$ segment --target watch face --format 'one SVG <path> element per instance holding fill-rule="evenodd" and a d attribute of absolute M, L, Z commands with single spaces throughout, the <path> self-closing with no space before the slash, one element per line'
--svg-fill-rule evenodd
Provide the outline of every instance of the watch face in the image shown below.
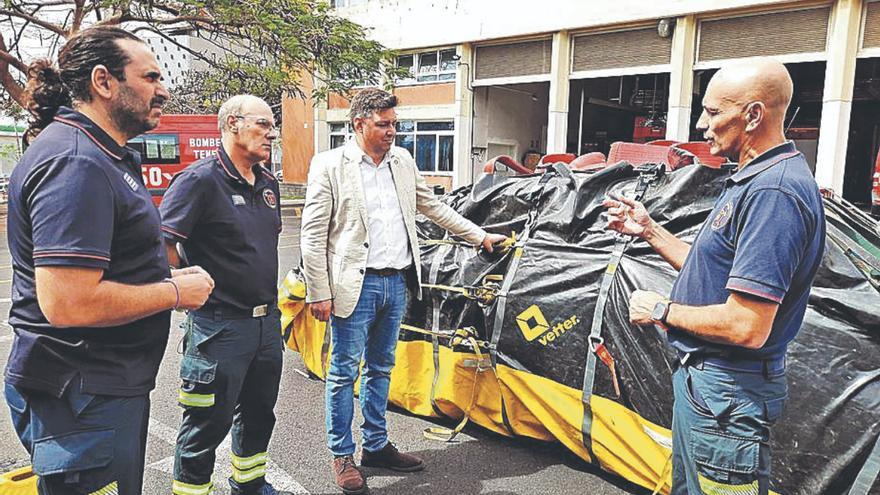
<path fill-rule="evenodd" d="M 666 313 L 667 304 L 663 301 L 656 303 L 653 309 L 651 314 L 651 318 L 656 321 L 663 321 Z"/>

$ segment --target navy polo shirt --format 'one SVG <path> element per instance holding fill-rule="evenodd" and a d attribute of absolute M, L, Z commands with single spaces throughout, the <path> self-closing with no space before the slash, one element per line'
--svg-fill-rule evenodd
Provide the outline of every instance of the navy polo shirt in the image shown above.
<path fill-rule="evenodd" d="M 788 344 L 796 335 L 802 323 L 812 282 L 823 256 L 825 239 L 825 217 L 820 193 L 806 161 L 791 142 L 786 142 L 766 152 L 727 179 L 723 190 L 708 218 L 697 235 L 670 295 L 671 301 L 693 306 L 723 304 L 733 290 L 776 303 L 779 307 L 768 340 L 761 349 L 753 350 L 708 342 L 671 327 L 667 338 L 671 345 L 683 352 L 703 352 L 745 359 L 772 359 L 784 355 Z"/>
<path fill-rule="evenodd" d="M 203 311 L 208 311 L 220 307 L 249 312 L 253 307 L 274 302 L 277 292 L 278 253 L 277 248 L 281 223 L 279 186 L 274 177 L 260 165 L 253 165 L 255 180 L 253 187 L 243 178 L 221 145 L 216 155 L 199 160 L 175 176 L 164 196 L 160 208 L 165 238 L 183 244 L 189 264 L 202 266 L 215 280 L 215 287 Z"/>
<path fill-rule="evenodd" d="M 40 309 L 36 296 L 35 267 L 65 266 L 101 269 L 104 280 L 133 285 L 159 282 L 170 275 L 160 231 L 160 217 L 142 180 L 139 155 L 133 150 L 120 146 L 97 125 L 81 113 L 62 106 L 52 123 L 43 130 L 26 151 L 12 173 L 9 184 L 8 239 L 13 271 L 12 300 L 9 322 L 16 334 L 5 372 L 6 381 L 14 386 L 45 391 L 60 397 L 72 379 L 81 378 L 83 390 L 88 393 L 121 396 L 143 395 L 151 390 L 167 343 L 171 311 L 165 311 L 121 326 L 102 328 L 53 328 Z"/>

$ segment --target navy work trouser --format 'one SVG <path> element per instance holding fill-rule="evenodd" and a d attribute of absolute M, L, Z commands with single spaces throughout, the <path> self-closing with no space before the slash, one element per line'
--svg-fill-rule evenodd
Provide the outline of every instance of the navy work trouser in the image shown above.
<path fill-rule="evenodd" d="M 226 319 L 191 313 L 185 323 L 185 351 L 181 364 L 182 385 L 179 394 L 179 402 L 184 411 L 176 448 L 172 492 L 179 495 L 207 495 L 211 492 L 216 449 L 232 428 L 231 462 L 232 475 L 229 480 L 233 494 L 259 494 L 264 484 L 268 459 L 267 449 L 276 418 L 273 411 L 277 398 L 282 367 L 282 339 L 280 329 L 280 314 L 273 304 L 265 317 Z"/>
<path fill-rule="evenodd" d="M 39 495 L 77 495 L 86 494 L 141 495 L 150 402 L 148 395 L 125 397 L 87 394 L 82 391 L 80 380 L 74 380 L 60 398 L 47 393 L 6 385 L 5 394 L 11 413 L 13 425 L 23 445 L 30 454 L 34 472 L 40 476 L 38 487 Z"/>
<path fill-rule="evenodd" d="M 673 420 L 673 470 L 671 495 L 724 494 L 767 494 L 769 490 L 771 457 L 770 444 L 771 428 L 781 415 L 787 398 L 787 387 L 784 369 L 776 373 L 737 371 L 699 364 L 679 366 L 673 376 L 674 403 Z"/>

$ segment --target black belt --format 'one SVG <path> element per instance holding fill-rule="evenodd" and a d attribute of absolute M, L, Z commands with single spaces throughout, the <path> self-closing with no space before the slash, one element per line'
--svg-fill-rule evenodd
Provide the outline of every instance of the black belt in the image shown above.
<path fill-rule="evenodd" d="M 217 320 L 230 319 L 258 318 L 268 315 L 275 303 L 273 302 L 243 309 L 224 305 L 206 305 L 195 311 L 197 315 L 210 318 Z"/>
<path fill-rule="evenodd" d="M 370 274 L 385 277 L 396 275 L 401 273 L 406 269 L 386 268 L 366 268 L 366 274 Z"/>
<path fill-rule="evenodd" d="M 734 371 L 763 374 L 765 377 L 783 375 L 786 367 L 784 355 L 773 358 L 762 359 L 758 358 L 748 358 L 730 357 L 692 353 L 683 353 L 679 352 L 679 360 L 683 366 L 690 366 L 701 370 L 705 365 L 730 371 Z"/>

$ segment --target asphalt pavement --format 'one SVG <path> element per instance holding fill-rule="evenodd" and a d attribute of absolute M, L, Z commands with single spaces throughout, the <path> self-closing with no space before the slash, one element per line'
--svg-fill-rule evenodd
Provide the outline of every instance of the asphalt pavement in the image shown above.
<path fill-rule="evenodd" d="M 418 454 L 426 460 L 427 468 L 422 473 L 402 474 L 374 469 L 365 469 L 372 494 L 490 494 L 494 495 L 533 494 L 593 494 L 598 495 L 643 494 L 648 492 L 591 466 L 572 454 L 560 444 L 502 437 L 470 423 L 453 443 L 443 443 L 425 439 L 422 434 L 425 428 L 438 424 L 452 426 L 452 422 L 436 422 L 412 415 L 403 410 L 391 409 L 388 415 L 390 437 L 401 450 Z M 277 421 L 269 452 L 268 478 L 276 487 L 293 493 L 326 494 L 340 493 L 334 485 L 330 467 L 331 457 L 325 446 L 323 403 L 323 382 L 308 378 L 298 354 L 286 350 L 279 398 L 275 410 Z M 174 448 L 181 412 L 177 400 L 180 331 L 178 327 L 183 315 L 175 312 L 169 342 L 153 394 L 144 485 L 144 494 L 170 494 Z M 10 302 L 11 267 L 5 232 L 5 218 L 0 218 L 3 238 L 0 254 L 0 366 L 5 367 L 12 340 L 12 330 L 6 323 Z M 28 464 L 28 457 L 14 433 L 5 404 L 0 406 L 0 473 Z M 283 276 L 287 269 L 299 263 L 299 220 L 292 209 L 285 210 L 284 225 L 280 243 L 280 265 Z M 228 495 L 229 437 L 219 449 L 214 477 L 218 495 Z"/>

